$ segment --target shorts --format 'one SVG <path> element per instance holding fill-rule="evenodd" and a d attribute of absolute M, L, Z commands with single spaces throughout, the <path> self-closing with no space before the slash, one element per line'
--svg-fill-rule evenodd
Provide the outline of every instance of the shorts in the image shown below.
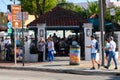
<path fill-rule="evenodd" d="M 94 59 L 95 61 L 96 57 L 96 53 L 91 53 L 91 59 L 93 60 Z"/>
<path fill-rule="evenodd" d="M 110 52 L 111 51 L 105 50 L 106 57 L 107 56 L 108 56 Z"/>

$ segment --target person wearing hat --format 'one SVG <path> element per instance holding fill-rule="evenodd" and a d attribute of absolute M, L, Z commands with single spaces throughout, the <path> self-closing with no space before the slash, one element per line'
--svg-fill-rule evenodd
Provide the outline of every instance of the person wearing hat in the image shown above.
<path fill-rule="evenodd" d="M 115 55 L 116 57 L 115 49 L 116 51 L 116 45 L 115 41 L 114 41 L 112 36 L 108 39 L 110 39 L 109 48 L 108 46 L 109 52 L 108 62 L 107 66 L 104 67 L 108 69 L 109 69 L 109 68 L 111 61 L 112 57 L 115 65 L 115 68 L 113 69 L 118 69 L 117 65 L 117 61 Z"/>
<path fill-rule="evenodd" d="M 95 63 L 97 63 L 98 67 L 98 70 L 100 68 L 100 64 L 97 60 L 96 62 L 96 58 L 97 49 L 95 48 L 96 46 L 97 40 L 96 40 L 94 35 L 91 35 L 90 38 L 91 38 L 91 42 L 90 46 L 86 46 L 86 48 L 91 48 L 91 58 L 92 66 L 91 70 L 95 70 Z"/>

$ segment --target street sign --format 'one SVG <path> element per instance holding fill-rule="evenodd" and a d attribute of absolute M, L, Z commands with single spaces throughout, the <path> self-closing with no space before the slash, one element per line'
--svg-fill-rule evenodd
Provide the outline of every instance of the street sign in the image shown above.
<path fill-rule="evenodd" d="M 22 28 L 21 24 L 22 26 L 21 22 L 22 23 L 21 21 L 16 19 L 16 13 L 21 12 L 21 6 L 19 5 L 13 5 L 11 6 L 12 12 L 12 27 L 15 28 Z M 17 23 L 18 23 L 18 25 L 14 24 Z"/>
<path fill-rule="evenodd" d="M 9 33 L 7 34 L 12 33 L 12 28 L 8 28 L 7 32 Z"/>
<path fill-rule="evenodd" d="M 8 20 L 11 21 L 12 21 L 12 14 L 10 12 L 8 15 Z"/>
<path fill-rule="evenodd" d="M 112 8 L 110 10 L 110 15 L 113 16 L 115 15 L 115 10 L 116 9 Z"/>
<path fill-rule="evenodd" d="M 22 28 L 22 22 L 19 20 L 15 20 L 17 21 L 12 21 L 12 27 L 15 28 Z"/>
<path fill-rule="evenodd" d="M 17 13 L 16 14 L 16 19 L 19 20 L 27 20 L 28 18 L 28 12 L 19 12 Z M 23 14 L 23 18 L 22 16 Z"/>
<path fill-rule="evenodd" d="M 12 26 L 12 22 L 8 22 L 7 24 L 8 28 L 11 28 Z"/>

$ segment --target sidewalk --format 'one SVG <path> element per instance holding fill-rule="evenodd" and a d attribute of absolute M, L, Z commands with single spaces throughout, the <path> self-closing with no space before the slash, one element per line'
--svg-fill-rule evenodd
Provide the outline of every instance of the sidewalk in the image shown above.
<path fill-rule="evenodd" d="M 0 68 L 3 69 L 10 69 L 21 70 L 25 70 L 40 71 L 54 72 L 67 73 L 74 74 L 89 75 L 100 75 L 98 74 L 105 75 L 120 75 L 120 65 L 118 65 L 118 70 L 114 70 L 114 64 L 112 63 L 110 67 L 110 69 L 107 69 L 103 68 L 103 67 L 102 65 L 100 69 L 97 69 L 97 64 L 96 66 L 96 70 L 90 70 L 91 64 L 91 62 L 90 61 L 86 61 L 84 60 L 80 62 L 80 65 L 70 65 L 69 62 L 69 57 L 55 57 L 55 61 L 53 62 L 32 62 L 30 63 L 26 62 L 23 67 L 22 63 L 18 63 L 15 65 L 14 63 L 6 62 L 0 63 Z M 120 61 L 117 63 L 120 64 Z"/>

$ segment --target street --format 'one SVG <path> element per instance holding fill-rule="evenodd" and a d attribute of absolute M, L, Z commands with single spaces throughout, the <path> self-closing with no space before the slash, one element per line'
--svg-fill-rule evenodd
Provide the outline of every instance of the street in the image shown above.
<path fill-rule="evenodd" d="M 1 69 L 0 72 L 0 80 L 120 80 L 120 76 L 111 76 L 105 75 L 104 76 L 102 75 L 97 76 L 99 75 L 80 75 L 72 74 L 58 73 L 45 72 L 35 71 L 30 71 L 16 70 L 6 70 L 8 69 L 4 70 L 6 69 Z"/>

